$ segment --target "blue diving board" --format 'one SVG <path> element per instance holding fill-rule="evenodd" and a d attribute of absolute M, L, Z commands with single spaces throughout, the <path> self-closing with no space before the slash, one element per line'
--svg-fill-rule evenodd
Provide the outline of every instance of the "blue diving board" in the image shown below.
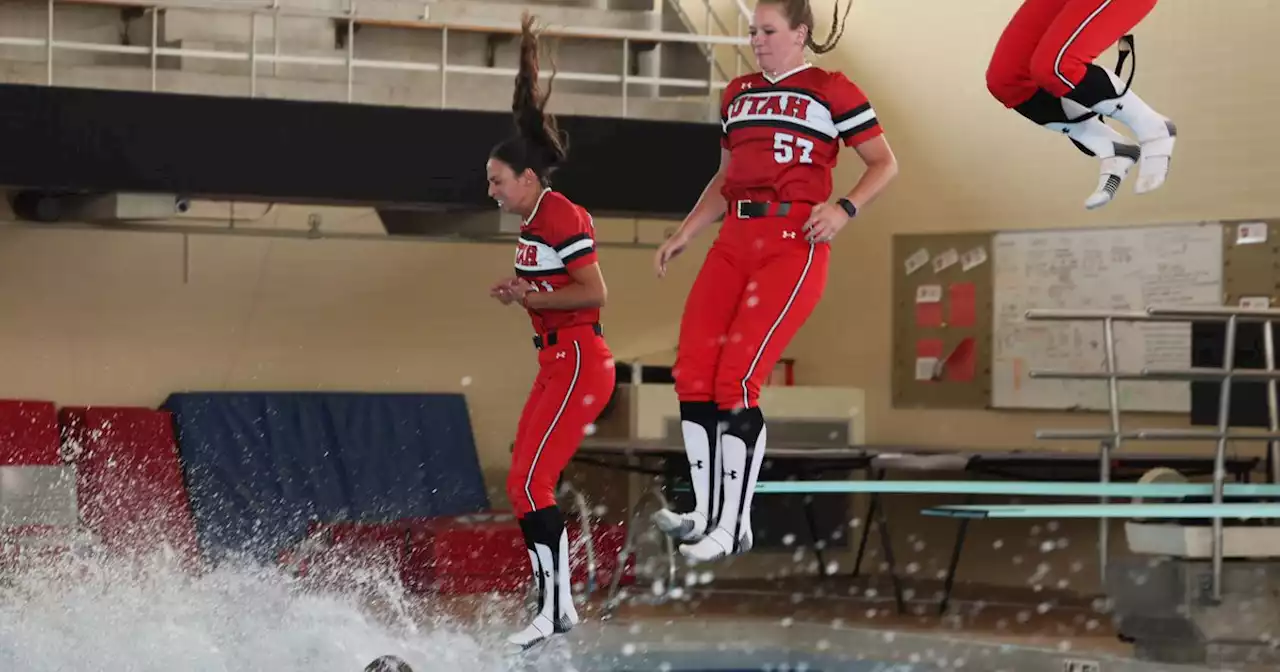
<path fill-rule="evenodd" d="M 1070 504 L 1020 505 L 950 505 L 926 508 L 920 512 L 924 515 L 957 518 L 1084 518 L 1088 519 L 1109 518 L 1129 519 L 1144 518 L 1178 519 L 1183 518 L 1228 518 L 1235 519 L 1280 517 L 1280 504 L 1261 503 L 1187 504 Z"/>
<path fill-rule="evenodd" d="M 1213 483 L 1201 483 L 1057 482 L 965 481 L 919 481 L 851 480 L 847 481 L 763 481 L 758 483 L 755 492 L 759 494 L 828 494 L 837 493 L 912 494 L 950 494 L 1088 497 L 1181 497 L 1213 495 Z M 1252 484 L 1228 483 L 1223 486 L 1224 497 L 1280 497 L 1280 484 Z"/>

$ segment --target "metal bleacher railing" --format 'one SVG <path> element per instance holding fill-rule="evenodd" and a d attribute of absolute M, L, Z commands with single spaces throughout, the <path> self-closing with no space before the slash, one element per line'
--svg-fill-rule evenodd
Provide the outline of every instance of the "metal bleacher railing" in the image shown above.
<path fill-rule="evenodd" d="M 1212 599 L 1221 601 L 1224 551 L 1223 519 L 1280 519 L 1280 502 L 1225 503 L 1224 499 L 1280 498 L 1280 418 L 1277 408 L 1276 371 L 1272 322 L 1280 319 L 1280 310 L 1224 307 L 1150 307 L 1143 311 L 1031 310 L 1025 316 L 1029 320 L 1102 322 L 1105 353 L 1104 372 L 1031 370 L 1032 378 L 1106 381 L 1108 388 L 1110 428 L 1103 430 L 1038 430 L 1035 437 L 1044 440 L 1098 440 L 1100 444 L 1099 483 L 1052 482 L 876 481 L 761 481 L 756 488 L 759 494 L 870 493 L 986 494 L 1049 497 L 1100 497 L 1098 504 L 989 505 L 962 504 L 930 507 L 921 512 L 926 515 L 962 518 L 1099 518 L 1099 542 L 1100 574 L 1107 575 L 1109 519 L 1210 519 L 1212 523 Z M 1223 364 L 1220 368 L 1148 369 L 1133 372 L 1119 371 L 1116 359 L 1115 324 L 1119 322 L 1224 322 L 1225 328 Z M 1219 381 L 1221 385 L 1217 423 L 1215 429 L 1122 429 L 1119 381 Z M 1213 483 L 1110 483 L 1112 453 L 1120 449 L 1124 441 L 1215 441 Z M 1266 382 L 1270 432 L 1230 432 L 1231 383 L 1236 380 Z M 1227 484 L 1226 455 L 1228 441 L 1264 441 L 1268 443 L 1268 484 Z M 1262 323 L 1265 357 L 1265 369 L 1236 369 L 1237 325 L 1242 322 Z M 1108 497 L 1153 498 L 1212 497 L 1211 504 L 1179 503 L 1155 504 L 1147 503 L 1109 504 Z"/>
<path fill-rule="evenodd" d="M 358 70 L 378 70 L 440 72 L 440 107 L 447 107 L 448 72 L 508 78 L 516 75 L 515 69 L 450 63 L 448 57 L 449 33 L 456 32 L 491 34 L 519 34 L 518 16 L 504 25 L 480 25 L 428 20 L 426 10 L 417 20 L 392 17 L 362 10 L 358 0 L 346 0 L 346 10 L 335 11 L 283 5 L 278 0 L 47 0 L 47 29 L 43 38 L 0 36 L 0 46 L 43 48 L 47 85 L 54 85 L 55 52 L 60 50 L 150 56 L 151 91 L 157 88 L 158 59 L 164 56 L 249 63 L 247 96 L 256 96 L 260 64 L 298 64 L 345 68 L 347 102 L 352 102 Z M 708 91 L 708 110 L 713 114 L 718 108 L 718 93 L 726 86 L 729 78 L 714 56 L 717 45 L 733 46 L 740 75 L 744 62 L 740 48 L 750 43 L 741 28 L 750 16 L 741 0 L 737 2 L 739 33 L 730 35 L 711 35 L 712 23 L 726 31 L 723 21 L 714 13 L 709 0 L 702 0 L 707 7 L 706 34 L 574 26 L 547 27 L 544 36 L 623 42 L 619 74 L 611 74 L 558 71 L 556 76 L 563 80 L 618 84 L 625 118 L 631 84 L 676 87 Z M 273 50 L 264 54 L 257 49 L 258 21 L 245 21 L 247 47 L 242 51 L 217 50 L 160 46 L 159 18 L 161 10 L 196 10 L 270 18 L 273 22 Z M 107 44 L 58 39 L 54 17 L 56 5 L 98 5 L 141 10 L 151 21 L 150 45 Z M 438 62 L 423 62 L 356 58 L 356 25 L 441 31 L 441 51 Z M 633 44 L 695 43 L 702 46 L 708 61 L 708 78 L 701 79 L 630 75 Z M 282 17 L 324 18 L 347 23 L 346 55 L 342 56 L 292 55 L 281 53 L 279 22 Z"/>

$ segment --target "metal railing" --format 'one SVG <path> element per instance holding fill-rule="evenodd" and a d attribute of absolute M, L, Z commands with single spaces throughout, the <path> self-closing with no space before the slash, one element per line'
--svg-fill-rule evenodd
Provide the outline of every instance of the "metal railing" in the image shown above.
<path fill-rule="evenodd" d="M 1123 440 L 1214 440 L 1213 505 L 1223 504 L 1227 442 L 1232 441 L 1268 441 L 1268 475 L 1272 482 L 1280 482 L 1280 413 L 1277 408 L 1276 382 L 1280 375 L 1275 367 L 1272 322 L 1280 319 L 1280 310 L 1230 307 L 1168 308 L 1149 307 L 1145 311 L 1029 310 L 1025 316 L 1027 320 L 1103 322 L 1105 355 L 1104 372 L 1084 372 L 1033 370 L 1028 373 L 1031 378 L 1069 380 L 1098 380 L 1108 382 L 1109 431 L 1079 430 L 1037 430 L 1036 438 L 1051 440 L 1100 440 L 1100 481 L 1110 482 L 1110 455 L 1113 450 L 1120 450 Z M 1223 362 L 1221 368 L 1146 369 L 1136 372 L 1123 372 L 1118 369 L 1115 348 L 1115 322 L 1225 322 Z M 1151 429 L 1123 430 L 1120 422 L 1119 381 L 1164 381 L 1168 382 L 1219 381 L 1221 385 L 1217 423 L 1215 430 L 1175 429 Z M 1264 433 L 1230 432 L 1231 384 L 1236 379 L 1267 383 L 1269 431 Z M 1266 357 L 1264 369 L 1239 370 L 1234 366 L 1239 322 L 1262 322 Z M 1221 600 L 1224 545 L 1223 517 L 1213 517 L 1212 522 L 1212 594 L 1213 600 Z M 1099 546 L 1101 573 L 1105 581 L 1108 556 L 1108 519 L 1100 519 Z"/>
<path fill-rule="evenodd" d="M 150 56 L 150 90 L 157 91 L 158 59 L 165 56 L 249 63 L 247 95 L 256 97 L 260 64 L 296 64 L 346 68 L 346 102 L 353 102 L 357 69 L 440 73 L 440 107 L 447 106 L 447 73 L 454 73 L 513 78 L 516 69 L 452 64 L 448 62 L 449 32 L 488 33 L 519 33 L 519 23 L 485 26 L 413 19 L 393 19 L 359 12 L 358 0 L 348 0 L 347 10 L 338 12 L 282 6 L 278 0 L 256 4 L 170 0 L 94 0 L 90 4 L 138 8 L 150 15 L 150 45 L 106 44 L 57 39 L 54 6 L 84 3 L 47 0 L 47 24 L 44 38 L 0 36 L 0 46 L 43 48 L 46 85 L 53 86 L 56 50 Z M 630 75 L 633 43 L 691 43 L 707 45 L 748 45 L 748 39 L 741 36 L 721 36 L 671 32 L 564 26 L 549 28 L 543 32 L 548 36 L 619 41 L 623 42 L 620 75 L 558 71 L 555 76 L 562 80 L 619 84 L 622 101 L 622 115 L 627 117 L 631 83 L 707 90 L 712 109 L 718 109 L 718 92 L 727 85 L 727 80 L 716 76 L 714 59 L 709 59 L 707 79 Z M 159 11 L 168 9 L 212 11 L 247 16 L 247 46 L 243 52 L 160 46 L 159 41 Z M 442 36 L 439 62 L 425 62 L 356 58 L 356 24 L 378 24 L 440 31 Z M 282 54 L 279 22 L 282 17 L 324 18 L 347 22 L 345 56 L 311 56 Z M 257 51 L 258 17 L 264 16 L 272 20 L 273 48 L 269 54 Z"/>
<path fill-rule="evenodd" d="M 736 2 L 735 29 L 732 33 L 714 7 L 711 0 L 701 0 L 705 14 L 705 35 L 712 35 L 712 27 L 718 29 L 721 35 L 732 36 L 745 36 L 745 27 L 751 22 L 751 16 L 742 1 Z M 700 45 L 703 54 L 709 59 L 719 76 L 727 80 L 742 74 L 746 60 L 742 51 L 742 45 L 734 45 L 734 75 L 730 75 L 716 58 L 714 44 L 704 43 Z M 684 9 L 679 0 L 673 0 L 672 5 L 683 21 L 691 30 L 695 27 L 692 18 Z"/>

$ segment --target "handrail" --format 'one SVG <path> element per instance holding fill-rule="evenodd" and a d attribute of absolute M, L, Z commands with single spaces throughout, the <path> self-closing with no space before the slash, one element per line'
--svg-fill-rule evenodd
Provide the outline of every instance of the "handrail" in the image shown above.
<path fill-rule="evenodd" d="M 47 85 L 53 85 L 55 50 L 141 55 L 150 57 L 151 91 L 157 90 L 158 57 L 163 56 L 249 62 L 248 97 L 257 96 L 258 63 L 289 63 L 346 68 L 346 102 L 353 101 L 356 69 L 441 72 L 440 107 L 447 107 L 447 72 L 506 77 L 515 76 L 516 69 L 458 65 L 447 62 L 448 36 L 450 31 L 496 34 L 519 34 L 520 26 L 508 22 L 485 25 L 399 18 L 359 13 L 355 0 L 349 0 L 346 12 L 280 6 L 277 2 L 238 3 L 228 0 L 216 3 L 198 0 L 47 0 L 48 26 L 45 37 L 0 37 L 0 45 L 44 49 Z M 257 21 L 247 21 L 246 47 L 241 51 L 230 51 L 159 46 L 158 16 L 163 9 L 184 9 L 268 16 L 273 22 L 284 16 L 327 18 L 346 22 L 349 29 L 345 54 L 329 56 L 286 55 L 280 52 L 278 29 L 274 53 L 257 51 Z M 746 38 L 672 32 L 559 26 L 546 28 L 542 33 L 553 36 L 623 41 L 623 56 L 619 75 L 559 71 L 556 76 L 563 80 L 619 84 L 622 103 L 622 117 L 628 116 L 629 84 L 642 84 L 707 90 L 709 101 L 716 101 L 727 84 L 726 77 L 716 77 L 713 58 L 705 79 L 629 75 L 630 43 L 672 42 L 711 45 L 748 45 Z M 151 17 L 150 45 L 107 44 L 55 39 L 54 5 L 59 4 L 80 4 L 147 9 Z M 355 57 L 355 25 L 359 23 L 417 29 L 435 29 L 443 32 L 439 62 L 364 59 Z"/>
<path fill-rule="evenodd" d="M 233 2 L 201 2 L 189 0 L 50 0 L 49 5 L 62 4 L 85 4 L 152 9 L 194 10 L 270 16 L 336 19 L 359 24 L 403 28 L 487 33 L 520 34 L 522 29 L 518 22 L 505 22 L 488 25 L 419 19 L 407 19 L 361 13 L 354 8 L 347 11 L 331 11 L 298 7 L 274 6 L 270 4 L 237 4 Z M 749 45 L 749 39 L 741 36 L 717 36 L 665 31 L 651 31 L 598 27 L 547 26 L 540 30 L 540 34 L 552 37 L 568 37 L 659 42 L 684 42 L 733 45 Z"/>
<path fill-rule="evenodd" d="M 1031 377 L 1059 379 L 1105 380 L 1108 385 L 1111 426 L 1108 432 L 1084 430 L 1038 430 L 1037 438 L 1070 439 L 1096 438 L 1102 440 L 1100 463 L 1103 483 L 1109 480 L 1109 452 L 1119 448 L 1123 440 L 1215 440 L 1212 507 L 1223 510 L 1226 444 L 1231 440 L 1264 440 L 1268 442 L 1273 479 L 1280 460 L 1280 410 L 1276 404 L 1276 373 L 1273 348 L 1268 348 L 1267 368 L 1262 372 L 1239 371 L 1235 365 L 1238 325 L 1244 322 L 1261 322 L 1267 343 L 1272 345 L 1273 322 L 1280 320 L 1280 309 L 1225 306 L 1151 306 L 1141 311 L 1071 310 L 1031 309 L 1024 314 L 1028 321 L 1045 320 L 1103 322 L 1106 353 L 1105 372 L 1031 371 Z M 1140 373 L 1121 372 L 1116 365 L 1114 325 L 1118 322 L 1195 322 L 1199 321 L 1224 322 L 1225 330 L 1222 367 L 1217 369 L 1200 367 L 1172 370 L 1145 370 Z M 1215 431 L 1181 429 L 1122 431 L 1119 420 L 1118 380 L 1212 380 L 1220 382 L 1218 416 Z M 1234 379 L 1266 380 L 1268 387 L 1268 407 L 1271 432 L 1245 434 L 1230 431 L 1231 385 Z M 1215 514 L 1212 518 L 1212 598 L 1221 600 L 1224 545 L 1223 516 Z M 1107 560 L 1107 528 L 1105 520 L 1100 520 L 1100 556 L 1104 574 Z"/>

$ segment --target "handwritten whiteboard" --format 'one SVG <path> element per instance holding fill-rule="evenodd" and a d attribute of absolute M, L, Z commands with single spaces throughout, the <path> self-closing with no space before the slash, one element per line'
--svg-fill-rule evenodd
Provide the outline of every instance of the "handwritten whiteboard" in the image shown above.
<path fill-rule="evenodd" d="M 1107 410 L 1108 390 L 1106 381 L 1029 379 L 1029 370 L 1106 371 L 1103 322 L 1028 322 L 1023 318 L 1028 309 L 1064 309 L 1143 310 L 1149 306 L 1222 306 L 1223 232 L 1220 222 L 1068 231 L 1061 230 L 1001 233 L 995 235 L 993 249 L 994 297 L 992 383 L 992 406 L 1007 408 Z M 1115 323 L 1117 367 L 1124 372 L 1146 368 L 1185 368 L 1190 366 L 1190 325 L 1186 323 Z M 1186 382 L 1120 382 L 1120 409 L 1161 412 L 1189 412 L 1191 386 Z"/>

